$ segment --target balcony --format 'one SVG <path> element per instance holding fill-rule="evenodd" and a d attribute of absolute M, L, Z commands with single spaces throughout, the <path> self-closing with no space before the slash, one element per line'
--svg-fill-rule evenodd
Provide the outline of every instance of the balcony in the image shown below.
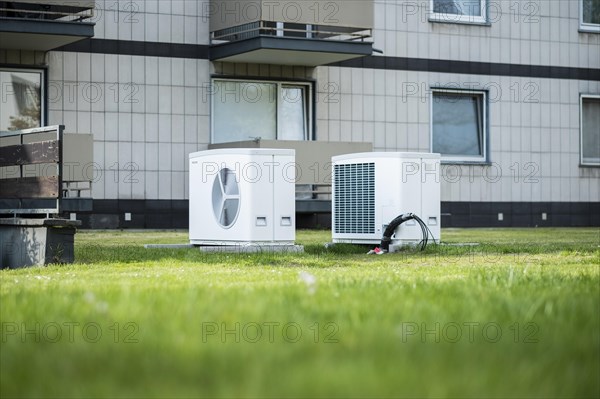
<path fill-rule="evenodd" d="M 252 1 L 242 2 L 235 0 L 212 0 L 204 11 L 203 16 L 210 18 L 211 61 L 307 66 L 324 65 L 370 55 L 373 51 L 372 35 L 374 6 L 372 0 L 334 2 L 330 1 Z"/>
<path fill-rule="evenodd" d="M 91 21 L 94 15 L 95 1 L 58 1 L 46 2 L 37 0 L 21 0 L 19 1 L 0 1 L 0 48 L 7 49 L 48 51 L 84 39 L 94 37 L 94 25 Z"/>

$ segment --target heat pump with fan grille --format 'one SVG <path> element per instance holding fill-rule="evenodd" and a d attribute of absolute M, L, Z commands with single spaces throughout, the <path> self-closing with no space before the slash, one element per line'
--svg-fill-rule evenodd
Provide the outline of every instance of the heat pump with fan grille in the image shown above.
<path fill-rule="evenodd" d="M 420 217 L 431 231 L 435 240 L 440 240 L 440 154 L 423 153 L 373 152 L 343 155 L 332 158 L 333 177 L 332 192 L 332 238 L 335 243 L 379 244 L 386 228 L 393 219 L 402 214 L 412 213 Z M 423 234 L 420 226 L 414 219 L 398 226 L 392 239 L 392 244 L 397 246 L 417 244 L 423 240 Z"/>
<path fill-rule="evenodd" d="M 293 245 L 295 238 L 295 150 L 277 149 L 221 149 L 197 152 L 190 155 L 189 193 L 189 232 L 191 244 L 221 246 L 255 244 L 282 245 Z"/>

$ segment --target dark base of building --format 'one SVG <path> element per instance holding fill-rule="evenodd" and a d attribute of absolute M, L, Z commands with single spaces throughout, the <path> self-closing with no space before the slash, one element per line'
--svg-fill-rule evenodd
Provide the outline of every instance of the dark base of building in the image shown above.
<path fill-rule="evenodd" d="M 600 203 L 570 203 L 548 202 L 533 203 L 513 202 L 442 202 L 442 226 L 446 228 L 453 227 L 600 227 Z M 76 213 L 77 219 L 82 220 L 82 229 L 188 229 L 188 201 L 184 200 L 93 200 L 93 212 Z M 297 213 L 297 227 L 301 229 L 318 228 L 327 229 L 331 228 L 331 212 L 311 213 Z M 132 220 L 126 221 L 125 214 L 130 214 Z"/>

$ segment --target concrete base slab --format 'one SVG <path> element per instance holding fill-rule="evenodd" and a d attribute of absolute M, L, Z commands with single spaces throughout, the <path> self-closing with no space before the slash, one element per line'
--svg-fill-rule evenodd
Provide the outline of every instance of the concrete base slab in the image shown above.
<path fill-rule="evenodd" d="M 201 252 L 210 253 L 232 253 L 236 254 L 253 253 L 304 253 L 304 246 L 294 245 L 278 245 L 250 244 L 238 245 L 216 246 L 199 246 L 188 244 L 150 244 L 143 247 L 147 249 L 187 249 L 198 248 Z"/>
<path fill-rule="evenodd" d="M 294 245 L 242 245 L 240 246 L 198 246 L 199 250 L 206 253 L 232 253 L 236 254 L 253 253 L 304 253 L 304 246 Z"/>
<path fill-rule="evenodd" d="M 416 248 L 418 245 L 418 243 L 405 243 L 401 244 L 390 244 L 388 253 L 396 253 L 406 248 Z M 325 248 L 331 248 L 337 246 L 335 245 L 346 244 L 344 243 L 340 243 L 333 242 L 325 244 Z M 379 244 L 371 244 L 371 248 L 379 247 Z M 368 246 L 370 244 L 355 244 L 358 245 Z"/>
<path fill-rule="evenodd" d="M 191 249 L 196 247 L 190 244 L 149 244 L 144 246 L 145 249 Z"/>

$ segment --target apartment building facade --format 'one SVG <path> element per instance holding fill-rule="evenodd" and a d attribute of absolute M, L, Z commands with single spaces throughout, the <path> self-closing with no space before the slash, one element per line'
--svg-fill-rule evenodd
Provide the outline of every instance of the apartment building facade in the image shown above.
<path fill-rule="evenodd" d="M 84 168 L 92 183 L 93 209 L 76 214 L 88 228 L 187 228 L 188 154 L 216 144 L 253 140 L 273 140 L 371 143 L 375 151 L 432 152 L 442 153 L 442 226 L 600 226 L 600 1 L 594 0 L 512 1 L 508 0 L 242 1 L 134 1 L 50 2 L 28 1 L 0 2 L 0 78 L 2 85 L 0 131 L 62 123 L 68 133 L 93 134 L 93 159 Z M 301 173 L 328 174 L 330 165 L 323 163 Z M 403 171 L 390 171 L 390 178 L 399 178 Z"/>

